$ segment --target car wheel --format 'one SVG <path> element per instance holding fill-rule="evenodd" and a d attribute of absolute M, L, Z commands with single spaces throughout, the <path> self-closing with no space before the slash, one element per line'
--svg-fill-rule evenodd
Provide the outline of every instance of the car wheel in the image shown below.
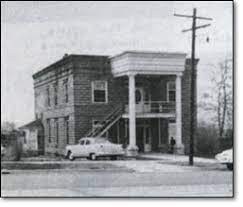
<path fill-rule="evenodd" d="M 74 154 L 70 151 L 69 151 L 67 156 L 69 160 L 73 161 L 75 158 L 73 155 Z"/>
<path fill-rule="evenodd" d="M 94 160 L 93 161 L 97 159 L 96 155 L 93 153 L 91 154 L 90 155 L 90 160 Z"/>
<path fill-rule="evenodd" d="M 232 171 L 233 169 L 233 163 L 228 163 L 226 164 L 228 169 Z"/>

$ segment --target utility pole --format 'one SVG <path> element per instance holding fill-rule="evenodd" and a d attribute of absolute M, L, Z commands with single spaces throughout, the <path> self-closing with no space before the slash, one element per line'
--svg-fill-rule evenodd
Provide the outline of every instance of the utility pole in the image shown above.
<path fill-rule="evenodd" d="M 195 82 L 196 84 L 195 77 L 196 74 L 195 69 L 195 52 L 196 34 L 196 30 L 210 26 L 212 24 L 208 24 L 197 26 L 196 21 L 197 19 L 204 20 L 212 20 L 212 18 L 203 17 L 197 16 L 196 12 L 197 12 L 196 8 L 194 8 L 193 11 L 193 15 L 189 15 L 175 14 L 173 15 L 179 17 L 192 18 L 192 28 L 183 30 L 181 31 L 184 32 L 192 31 L 192 39 L 191 58 L 191 97 L 190 106 L 191 110 L 190 123 L 190 144 L 189 161 L 189 165 L 193 165 L 194 149 L 194 145 L 195 127 L 195 112 L 196 108 L 195 97 L 195 92 L 196 87 Z"/>

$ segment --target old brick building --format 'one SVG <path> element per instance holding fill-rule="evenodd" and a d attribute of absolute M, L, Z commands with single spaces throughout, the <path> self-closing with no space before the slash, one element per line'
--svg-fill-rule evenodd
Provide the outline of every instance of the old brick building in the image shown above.
<path fill-rule="evenodd" d="M 180 53 L 167 53 L 143 52 L 129 51 L 113 57 L 89 55 L 66 55 L 62 59 L 38 72 L 33 75 L 35 96 L 35 114 L 37 120 L 42 120 L 44 131 L 44 147 L 45 153 L 55 153 L 62 154 L 67 144 L 75 144 L 81 137 L 88 136 L 105 136 L 113 142 L 123 144 L 127 147 L 128 151 L 135 152 L 137 149 L 142 152 L 158 151 L 167 152 L 170 138 L 173 137 L 176 141 L 176 149 L 178 153 L 183 153 L 188 151 L 188 144 L 190 128 L 190 60 L 186 59 L 186 54 Z"/>

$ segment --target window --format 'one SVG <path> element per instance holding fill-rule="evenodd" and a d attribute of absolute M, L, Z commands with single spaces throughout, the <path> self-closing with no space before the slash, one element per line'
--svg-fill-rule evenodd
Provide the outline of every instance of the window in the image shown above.
<path fill-rule="evenodd" d="M 47 98 L 47 106 L 49 107 L 51 105 L 50 100 L 50 91 L 49 86 L 46 90 Z"/>
<path fill-rule="evenodd" d="M 56 143 L 58 147 L 59 141 L 59 123 L 57 117 L 55 120 L 55 125 L 56 139 Z"/>
<path fill-rule="evenodd" d="M 69 140 L 70 142 L 69 137 L 69 117 L 66 117 L 65 120 L 65 125 L 66 139 L 66 143 L 69 144 Z"/>
<path fill-rule="evenodd" d="M 142 97 L 141 92 L 138 88 L 135 92 L 135 96 L 136 104 L 138 104 L 142 101 Z"/>
<path fill-rule="evenodd" d="M 93 81 L 92 84 L 92 102 L 95 103 L 106 103 L 108 102 L 107 85 L 107 81 Z"/>
<path fill-rule="evenodd" d="M 48 133 L 48 142 L 51 143 L 51 126 L 50 119 L 47 119 L 47 123 Z"/>
<path fill-rule="evenodd" d="M 66 79 L 66 81 L 65 79 L 63 83 L 64 89 L 65 104 L 66 102 L 67 104 L 69 100 L 68 91 L 68 79 Z"/>
<path fill-rule="evenodd" d="M 90 140 L 86 140 L 86 145 L 90 145 Z"/>
<path fill-rule="evenodd" d="M 85 144 L 85 140 L 81 140 L 80 143 L 80 145 L 84 145 Z"/>
<path fill-rule="evenodd" d="M 167 102 L 175 102 L 176 100 L 176 89 L 175 82 L 173 81 L 171 81 L 167 83 Z"/>
<path fill-rule="evenodd" d="M 53 86 L 54 90 L 54 104 L 57 105 L 58 103 L 58 84 L 56 83 L 55 82 Z"/>

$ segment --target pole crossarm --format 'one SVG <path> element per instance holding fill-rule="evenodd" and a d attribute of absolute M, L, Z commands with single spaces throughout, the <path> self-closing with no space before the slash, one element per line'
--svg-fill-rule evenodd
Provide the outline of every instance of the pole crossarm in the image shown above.
<path fill-rule="evenodd" d="M 212 25 L 210 24 L 206 24 L 204 25 L 203 25 L 195 27 L 195 29 L 199 29 L 204 28 Z M 194 30 L 191 28 L 189 29 L 182 30 L 182 32 L 186 32 Z"/>
<path fill-rule="evenodd" d="M 180 17 L 193 18 L 193 15 L 189 15 L 177 14 L 175 12 L 174 16 Z M 214 20 L 212 18 L 202 17 L 198 16 L 194 18 L 197 18 L 195 19 L 208 20 Z"/>

